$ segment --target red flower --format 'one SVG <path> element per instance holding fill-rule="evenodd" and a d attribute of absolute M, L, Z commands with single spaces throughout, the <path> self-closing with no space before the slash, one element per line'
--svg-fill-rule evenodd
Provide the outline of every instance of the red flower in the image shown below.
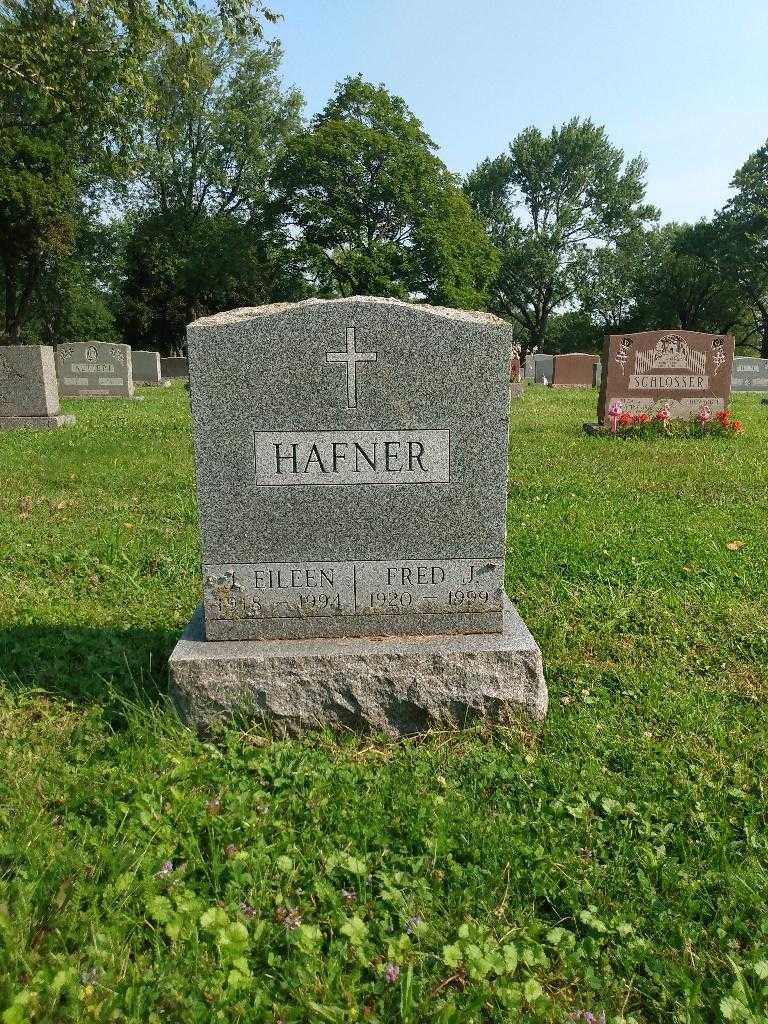
<path fill-rule="evenodd" d="M 728 424 L 731 414 L 729 409 L 723 409 L 725 410 L 718 411 L 715 418 L 724 426 Z"/>
<path fill-rule="evenodd" d="M 626 427 L 631 425 L 635 422 L 635 418 L 632 414 L 628 413 L 623 413 L 619 418 L 618 422 L 620 427 Z"/>
<path fill-rule="evenodd" d="M 636 422 L 640 424 L 644 424 L 650 422 L 650 418 L 648 414 L 644 413 L 640 413 L 636 418 Z"/>
<path fill-rule="evenodd" d="M 743 426 L 740 420 L 733 420 L 728 424 L 733 431 L 739 433 L 743 431 Z"/>

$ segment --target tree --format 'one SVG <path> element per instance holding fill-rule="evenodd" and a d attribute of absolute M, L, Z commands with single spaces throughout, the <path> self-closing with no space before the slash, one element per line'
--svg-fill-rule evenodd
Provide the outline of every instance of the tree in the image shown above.
<path fill-rule="evenodd" d="M 466 178 L 465 189 L 473 206 L 484 221 L 489 237 L 501 254 L 501 266 L 491 290 L 493 310 L 522 327 L 524 348 L 543 348 L 550 314 L 574 299 L 577 273 L 589 245 L 613 243 L 658 216 L 656 209 L 644 203 L 646 163 L 638 156 L 624 164 L 624 153 L 611 145 L 603 128 L 575 118 L 544 136 L 535 126 L 522 131 L 510 145 L 509 152 L 483 162 Z"/>
<path fill-rule="evenodd" d="M 128 158 L 139 114 L 148 103 L 143 64 L 162 38 L 192 30 L 202 15 L 193 0 L 0 0 L 0 224 L 0 270 L 4 279 L 3 302 L 6 341 L 19 341 L 43 275 L 65 254 L 75 252 L 75 232 L 80 211 L 88 197 L 93 198 L 108 181 L 124 180 L 132 172 Z M 221 0 L 229 31 L 234 35 L 258 35 L 262 19 L 275 17 L 259 3 L 250 11 L 246 0 Z"/>
<path fill-rule="evenodd" d="M 575 291 L 585 315 L 606 334 L 628 329 L 636 316 L 642 281 L 646 273 L 650 247 L 649 233 L 638 230 L 629 232 L 614 245 L 585 250 L 575 272 Z"/>
<path fill-rule="evenodd" d="M 274 174 L 279 198 L 289 224 L 298 234 L 297 254 L 322 295 L 366 294 L 425 300 L 462 307 L 483 307 L 486 285 L 496 269 L 496 255 L 461 191 L 459 183 L 435 154 L 435 145 L 403 100 L 355 76 L 342 82 L 323 111 L 289 145 Z"/>
<path fill-rule="evenodd" d="M 299 273 L 286 259 L 287 242 L 275 204 L 270 182 L 273 165 L 300 124 L 302 97 L 296 90 L 283 91 L 277 76 L 282 55 L 278 45 L 259 46 L 250 38 L 229 38 L 220 19 L 200 17 L 193 33 L 181 40 L 166 38 L 147 65 L 147 89 L 153 99 L 137 130 L 134 160 L 141 169 L 127 193 L 131 211 L 126 226 L 126 258 L 120 287 L 121 305 L 120 318 L 129 340 L 176 352 L 183 343 L 185 325 L 197 316 L 231 306 L 302 297 L 305 289 Z"/>
<path fill-rule="evenodd" d="M 7 343 L 17 344 L 22 326 L 29 312 L 37 283 L 46 263 L 55 255 L 68 251 L 73 243 L 74 226 L 71 214 L 75 191 L 73 178 L 59 148 L 43 141 L 31 138 L 16 130 L 10 130 L 0 138 L 0 245 L 4 282 L 3 306 L 4 312 L 4 338 Z"/>
<path fill-rule="evenodd" d="M 701 220 L 694 225 L 671 223 L 647 235 L 647 251 L 643 269 L 638 279 L 638 314 L 647 327 L 679 326 L 682 330 L 699 330 L 725 333 L 732 329 L 740 314 L 739 296 L 732 282 L 719 265 L 721 233 L 714 223 Z"/>
<path fill-rule="evenodd" d="M 768 358 L 768 141 L 753 154 L 736 173 L 731 184 L 736 193 L 715 220 L 719 236 L 718 266 L 721 272 L 734 282 L 750 310 L 761 339 L 760 349 L 762 357 Z"/>

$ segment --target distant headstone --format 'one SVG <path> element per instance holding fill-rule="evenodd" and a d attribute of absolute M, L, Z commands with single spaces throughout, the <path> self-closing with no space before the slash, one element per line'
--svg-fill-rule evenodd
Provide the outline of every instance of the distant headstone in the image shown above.
<path fill-rule="evenodd" d="M 534 383 L 548 383 L 552 378 L 554 357 L 547 354 L 539 353 L 534 356 Z"/>
<path fill-rule="evenodd" d="M 290 731 L 313 724 L 357 725 L 397 734 L 421 731 L 438 722 L 460 724 L 469 716 L 504 720 L 521 704 L 539 718 L 546 712 L 546 695 L 540 651 L 504 592 L 511 328 L 496 316 L 365 297 L 240 309 L 199 320 L 188 327 L 191 397 L 203 566 L 203 603 L 171 658 L 172 692 L 184 718 L 200 728 L 227 712 L 251 710 Z"/>
<path fill-rule="evenodd" d="M 510 381 L 514 383 L 519 383 L 521 380 L 521 365 L 519 351 L 513 351 L 510 361 Z"/>
<path fill-rule="evenodd" d="M 131 348 L 126 344 L 104 343 L 94 341 L 59 345 L 56 350 L 56 357 L 59 388 L 62 396 L 79 397 L 116 397 L 131 398 L 135 395 L 132 373 Z"/>
<path fill-rule="evenodd" d="M 733 391 L 768 391 L 768 359 L 753 357 L 735 356 L 733 360 L 731 387 Z"/>
<path fill-rule="evenodd" d="M 53 349 L 49 346 L 27 345 L 4 346 L 0 347 L 0 430 L 49 430 L 74 424 L 75 416 L 60 414 L 59 398 Z"/>
<path fill-rule="evenodd" d="M 596 355 L 585 353 L 570 353 L 554 355 L 551 382 L 552 388 L 592 388 L 594 384 L 595 364 L 599 361 Z"/>
<path fill-rule="evenodd" d="M 161 357 L 161 371 L 163 379 L 186 378 L 189 374 L 189 363 L 187 357 Z"/>
<path fill-rule="evenodd" d="M 535 379 L 535 354 L 531 353 L 525 356 L 524 371 L 524 379 L 534 381 Z"/>
<path fill-rule="evenodd" d="M 143 386 L 151 386 L 160 387 L 167 386 L 170 382 L 162 380 L 160 358 L 158 351 L 146 351 L 133 349 L 131 354 L 134 383 Z"/>
<path fill-rule="evenodd" d="M 602 373 L 602 363 L 600 359 L 593 365 L 593 377 L 592 388 L 599 389 L 601 385 Z"/>
<path fill-rule="evenodd" d="M 607 336 L 603 356 L 603 376 L 598 405 L 598 421 L 604 424 L 607 411 L 613 401 L 619 399 L 624 412 L 654 414 L 667 404 L 673 419 L 690 419 L 696 417 L 705 404 L 713 413 L 727 407 L 730 391 L 734 339 L 729 336 L 677 330 L 666 330 Z"/>

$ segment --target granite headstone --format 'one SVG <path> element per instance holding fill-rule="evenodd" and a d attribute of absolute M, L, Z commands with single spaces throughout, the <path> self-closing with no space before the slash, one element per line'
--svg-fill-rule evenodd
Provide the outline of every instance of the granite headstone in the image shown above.
<path fill-rule="evenodd" d="M 535 354 L 531 353 L 525 356 L 524 369 L 524 378 L 527 380 L 535 381 Z"/>
<path fill-rule="evenodd" d="M 159 352 L 153 351 L 139 350 L 133 349 L 131 354 L 134 383 L 143 386 L 163 387 L 170 383 L 162 378 Z"/>
<path fill-rule="evenodd" d="M 187 357 L 161 357 L 161 371 L 163 379 L 186 378 L 189 374 L 189 362 Z"/>
<path fill-rule="evenodd" d="M 510 326 L 495 316 L 365 297 L 338 300 L 314 300 L 231 311 L 197 321 L 188 328 L 191 399 L 203 565 L 203 603 L 171 658 L 172 688 L 182 715 L 197 727 L 250 701 L 254 711 L 291 729 L 316 722 L 363 725 L 395 733 L 419 731 L 438 721 L 459 723 L 466 715 L 504 719 L 521 703 L 539 718 L 547 707 L 540 652 L 504 592 L 509 391 Z"/>
<path fill-rule="evenodd" d="M 555 388 L 592 388 L 594 384 L 595 365 L 598 361 L 598 357 L 592 354 L 584 353 L 555 354 L 553 361 L 553 367 L 550 385 Z"/>
<path fill-rule="evenodd" d="M 53 348 L 49 346 L 27 345 L 2 345 L 0 349 L 0 430 L 48 430 L 75 424 L 74 416 L 61 414 Z"/>
<path fill-rule="evenodd" d="M 135 395 L 132 373 L 131 348 L 125 344 L 92 342 L 62 344 L 56 348 L 57 371 L 61 396 L 82 397 L 116 397 L 131 398 Z"/>
<path fill-rule="evenodd" d="M 534 379 L 535 383 L 551 383 L 553 374 L 553 363 L 554 357 L 549 354 L 537 353 L 534 358 Z"/>
<path fill-rule="evenodd" d="M 734 391 L 750 391 L 763 392 L 768 391 L 768 359 L 754 357 L 734 356 L 730 389 Z"/>
<path fill-rule="evenodd" d="M 716 335 L 673 329 L 607 336 L 603 356 L 603 372 L 598 407 L 598 420 L 603 425 L 610 405 L 617 399 L 621 402 L 623 411 L 632 414 L 655 414 L 666 404 L 673 419 L 691 419 L 696 417 L 705 405 L 714 413 L 727 407 L 730 392 L 734 339 L 726 335 Z"/>

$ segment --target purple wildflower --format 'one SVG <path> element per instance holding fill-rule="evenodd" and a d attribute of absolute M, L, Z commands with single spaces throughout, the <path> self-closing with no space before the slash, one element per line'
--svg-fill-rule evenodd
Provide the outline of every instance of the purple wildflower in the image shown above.
<path fill-rule="evenodd" d="M 413 934 L 424 921 L 423 917 L 420 915 L 415 915 L 410 917 L 409 917 L 406 923 L 406 930 L 409 934 Z"/>
<path fill-rule="evenodd" d="M 172 874 L 174 869 L 172 860 L 166 860 L 162 865 L 155 877 L 159 878 L 163 878 L 167 877 Z"/>
<path fill-rule="evenodd" d="M 239 904 L 239 909 L 245 916 L 250 918 L 255 916 L 256 912 L 255 908 L 247 901 L 241 901 Z"/>
<path fill-rule="evenodd" d="M 228 859 L 234 858 L 238 852 L 238 848 L 235 844 L 231 843 L 225 848 L 225 854 Z"/>
<path fill-rule="evenodd" d="M 389 962 L 385 968 L 385 977 L 387 982 L 391 984 L 395 983 L 398 979 L 400 974 L 400 969 L 399 965 Z"/>

